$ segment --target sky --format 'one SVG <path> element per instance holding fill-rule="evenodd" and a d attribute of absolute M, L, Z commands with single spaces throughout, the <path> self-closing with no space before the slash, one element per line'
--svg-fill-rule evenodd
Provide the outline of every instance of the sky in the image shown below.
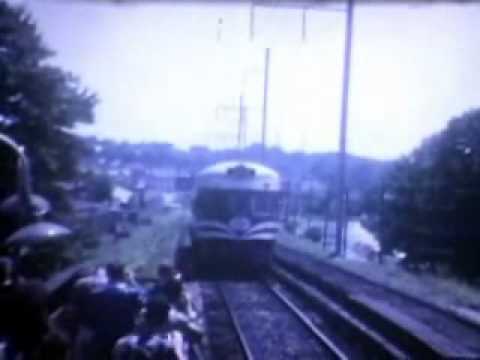
<path fill-rule="evenodd" d="M 289 151 L 337 151 L 341 100 L 345 13 L 311 9 L 307 10 L 306 37 L 302 38 L 302 12 L 298 9 L 255 7 L 254 39 L 249 36 L 250 7 L 246 5 L 194 4 L 180 5 L 143 3 L 134 5 L 110 5 L 104 2 L 73 0 L 14 0 L 25 5 L 36 21 L 47 45 L 57 52 L 52 62 L 77 75 L 85 86 L 97 93 L 100 101 L 95 110 L 95 125 L 79 128 L 79 132 L 118 140 L 170 142 L 182 148 L 198 145 L 220 148 L 236 146 L 239 99 L 243 94 L 246 112 L 247 143 L 259 142 L 261 138 L 264 56 L 266 46 L 271 49 L 268 113 L 267 145 L 280 146 Z M 443 128 L 451 117 L 480 106 L 480 33 L 477 29 L 480 5 L 368 5 L 357 6 L 355 13 L 347 151 L 355 154 L 382 159 L 391 159 L 406 154 L 421 143 L 422 139 Z"/>

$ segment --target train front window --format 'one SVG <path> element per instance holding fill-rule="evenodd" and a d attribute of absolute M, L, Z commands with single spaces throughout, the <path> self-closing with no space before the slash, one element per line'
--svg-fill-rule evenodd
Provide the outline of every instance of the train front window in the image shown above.
<path fill-rule="evenodd" d="M 279 213 L 280 199 L 278 194 L 270 192 L 248 191 L 240 191 L 214 190 L 210 189 L 208 190 L 203 190 L 198 194 L 195 202 L 194 213 L 198 216 L 211 219 L 224 220 L 230 219 L 234 217 L 257 217 L 261 218 L 270 217 L 277 218 Z"/>
<path fill-rule="evenodd" d="M 208 189 L 210 190 L 203 190 L 198 193 L 194 202 L 193 212 L 195 216 L 205 219 L 210 220 L 221 220 L 225 221 L 229 219 L 230 208 L 228 202 L 228 198 L 223 191 L 214 190 Z"/>
<path fill-rule="evenodd" d="M 264 217 L 278 217 L 279 211 L 280 202 L 280 198 L 278 193 L 266 192 L 256 192 L 253 198 L 252 205 L 252 212 L 255 216 Z"/>
<path fill-rule="evenodd" d="M 230 208 L 230 214 L 234 217 L 247 217 L 251 215 L 252 209 L 252 197 L 249 192 L 239 191 L 232 191 L 227 194 L 229 204 Z"/>

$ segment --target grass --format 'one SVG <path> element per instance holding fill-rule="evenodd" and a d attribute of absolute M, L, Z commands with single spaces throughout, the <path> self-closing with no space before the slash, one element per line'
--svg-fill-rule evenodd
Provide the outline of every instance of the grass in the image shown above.
<path fill-rule="evenodd" d="M 469 285 L 453 277 L 440 277 L 425 273 L 416 274 L 406 271 L 395 263 L 390 262 L 382 264 L 363 261 L 340 259 L 332 259 L 327 257 L 328 255 L 319 244 L 314 243 L 307 239 L 295 236 L 285 236 L 278 241 L 283 245 L 301 251 L 310 255 L 328 262 L 373 281 L 390 287 L 399 291 L 432 303 L 442 308 L 464 313 L 466 309 L 480 312 L 480 289 Z"/>

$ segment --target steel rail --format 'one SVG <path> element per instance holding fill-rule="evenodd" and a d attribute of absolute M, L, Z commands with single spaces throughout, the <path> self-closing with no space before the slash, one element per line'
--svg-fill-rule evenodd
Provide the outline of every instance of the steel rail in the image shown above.
<path fill-rule="evenodd" d="M 427 355 L 432 358 L 478 358 L 478 346 L 469 344 L 460 345 L 458 341 L 450 342 L 444 342 L 450 338 L 439 330 L 429 330 L 423 326 L 423 322 L 411 325 L 408 321 L 409 307 L 417 306 L 431 312 L 433 320 L 436 315 L 446 317 L 448 323 L 449 319 L 456 321 L 477 333 L 478 327 L 465 321 L 458 319 L 449 312 L 443 312 L 436 306 L 401 292 L 388 286 L 376 283 L 359 275 L 323 262 L 319 262 L 325 271 L 327 270 L 341 274 L 346 277 L 356 280 L 356 283 L 363 284 L 383 292 L 385 297 L 391 296 L 404 303 L 403 308 L 399 309 L 393 308 L 386 303 L 386 307 L 382 306 L 383 301 L 381 297 L 379 303 L 373 302 L 369 303 L 374 297 L 370 300 L 362 300 L 362 292 L 353 295 L 337 286 L 327 282 L 315 273 L 304 269 L 300 266 L 296 268 L 296 263 L 291 263 L 280 257 L 280 261 L 274 268 L 274 272 L 280 279 L 285 281 L 304 293 L 309 293 L 313 296 L 322 294 L 331 301 L 341 303 L 341 308 L 350 313 L 350 318 L 365 324 L 374 324 L 374 326 L 369 325 L 372 334 L 375 333 L 397 347 L 414 354 L 419 353 L 423 356 Z M 298 281 L 307 286 L 299 285 Z M 388 315 L 392 310 L 392 314 Z"/>
<path fill-rule="evenodd" d="M 318 261 L 319 265 L 354 279 L 358 282 L 367 284 L 369 286 L 381 288 L 383 290 L 393 294 L 408 301 L 410 301 L 420 306 L 423 306 L 437 312 L 450 317 L 455 320 L 471 328 L 475 331 L 480 331 L 480 322 L 476 322 L 458 314 L 454 310 L 443 308 L 436 304 L 410 294 L 404 291 L 399 290 L 390 285 L 382 284 L 379 282 L 374 281 L 366 277 L 356 273 L 334 265 L 324 261 Z M 280 260 L 280 265 L 284 268 L 286 267 L 281 264 L 290 262 L 285 259 L 284 255 L 276 253 L 276 260 Z M 280 249 L 283 252 L 288 251 L 298 254 L 299 250 L 294 250 L 284 247 Z M 277 251 L 279 248 L 277 244 Z M 277 265 L 278 261 L 276 261 Z"/>
<path fill-rule="evenodd" d="M 278 290 L 273 287 L 268 281 L 261 281 L 262 285 L 291 313 L 293 313 L 294 317 L 310 332 L 317 342 L 329 351 L 333 358 L 341 360 L 348 360 L 349 357 L 324 333 L 319 328 L 315 326 L 309 318 L 295 305 Z M 229 302 L 221 285 L 219 283 L 218 288 L 222 300 L 229 315 L 231 321 L 235 329 L 236 334 L 242 348 L 243 355 L 247 360 L 251 360 L 255 359 L 249 346 L 243 331 L 240 326 L 237 318 Z"/>
<path fill-rule="evenodd" d="M 388 340 L 382 335 L 373 330 L 362 321 L 331 299 L 323 294 L 318 290 L 312 288 L 306 284 L 301 283 L 286 272 L 275 267 L 273 272 L 276 279 L 292 288 L 302 296 L 306 297 L 318 307 L 333 315 L 337 322 L 338 321 L 348 326 L 351 330 L 364 337 L 369 343 L 380 351 L 381 350 L 383 356 L 387 358 L 404 359 L 409 358 L 402 350 Z"/>
<path fill-rule="evenodd" d="M 242 349 L 243 355 L 246 360 L 253 360 L 256 358 L 252 354 L 252 352 L 250 348 L 243 332 L 238 322 L 238 320 L 229 302 L 228 301 L 223 288 L 221 284 L 218 284 L 217 287 L 219 293 L 222 301 L 226 309 L 230 319 L 235 329 L 235 332 Z"/>
<path fill-rule="evenodd" d="M 348 360 L 349 358 L 329 337 L 316 326 L 313 323 L 306 314 L 302 311 L 294 304 L 279 290 L 273 286 L 267 281 L 265 281 L 265 285 L 278 300 L 295 315 L 295 316 L 314 337 L 320 343 L 326 347 L 336 359 L 343 360 Z"/>

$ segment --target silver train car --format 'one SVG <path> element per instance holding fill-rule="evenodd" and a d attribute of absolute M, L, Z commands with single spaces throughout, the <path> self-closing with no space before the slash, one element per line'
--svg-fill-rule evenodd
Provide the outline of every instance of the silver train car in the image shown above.
<path fill-rule="evenodd" d="M 274 170 L 257 163 L 242 161 L 230 161 L 218 163 L 206 168 L 197 175 L 195 193 L 192 207 L 193 219 L 190 229 L 192 244 L 192 254 L 196 269 L 208 269 L 216 272 L 227 271 L 242 273 L 246 271 L 257 272 L 270 266 L 274 246 L 278 235 L 282 228 L 282 217 L 286 207 L 286 198 L 280 175 Z"/>

